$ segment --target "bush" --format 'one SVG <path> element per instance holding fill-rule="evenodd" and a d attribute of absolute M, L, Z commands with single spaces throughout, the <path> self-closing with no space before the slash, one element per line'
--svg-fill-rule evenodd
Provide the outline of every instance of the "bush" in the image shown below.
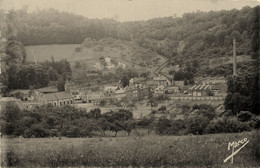
<path fill-rule="evenodd" d="M 167 130 L 172 126 L 172 124 L 171 120 L 167 119 L 165 116 L 161 116 L 163 117 L 160 117 L 156 126 L 156 133 L 159 134 L 163 134 L 161 135 L 167 134 Z"/>
<path fill-rule="evenodd" d="M 18 155 L 12 151 L 8 151 L 6 154 L 6 160 L 7 164 L 6 162 L 7 165 L 5 166 L 11 167 L 16 166 L 20 164 L 20 159 Z"/>
<path fill-rule="evenodd" d="M 193 107 L 193 110 L 197 110 L 197 114 L 202 115 L 206 117 L 211 120 L 216 116 L 214 107 L 212 105 L 202 104 L 198 105 L 196 103 Z"/>
<path fill-rule="evenodd" d="M 172 120 L 168 119 L 164 116 L 160 118 L 159 118 L 158 122 L 156 126 L 156 132 L 157 134 L 166 135 L 182 135 L 186 127 L 184 122 L 182 121 L 184 120 Z"/>
<path fill-rule="evenodd" d="M 204 130 L 210 122 L 210 121 L 207 117 L 200 115 L 199 115 L 195 117 L 191 117 L 186 120 L 186 122 L 187 132 L 190 133 L 197 135 L 202 135 L 204 132 Z"/>
<path fill-rule="evenodd" d="M 176 120 L 172 121 L 172 124 L 170 128 L 169 128 L 165 131 L 167 135 L 181 135 L 186 134 L 185 131 L 185 127 L 186 129 L 185 123 L 181 120 Z"/>
<path fill-rule="evenodd" d="M 234 133 L 246 131 L 250 131 L 251 129 L 248 123 L 244 123 L 237 120 L 224 118 L 219 118 L 219 119 L 211 121 L 206 129 L 206 132 L 209 133 Z"/>
<path fill-rule="evenodd" d="M 252 113 L 251 113 L 248 111 L 241 111 L 237 117 L 238 120 L 242 122 L 245 122 L 251 120 L 252 116 L 253 116 Z"/>
<path fill-rule="evenodd" d="M 101 106 L 105 106 L 107 103 L 107 101 L 105 100 L 101 100 L 99 104 Z"/>

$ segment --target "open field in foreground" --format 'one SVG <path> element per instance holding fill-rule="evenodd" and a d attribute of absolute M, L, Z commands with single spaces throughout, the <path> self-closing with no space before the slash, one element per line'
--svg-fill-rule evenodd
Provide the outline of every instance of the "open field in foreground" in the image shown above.
<path fill-rule="evenodd" d="M 256 132 L 246 132 L 248 133 L 228 134 L 220 134 L 197 136 L 158 136 L 154 135 L 150 136 L 110 138 L 62 138 L 59 140 L 58 138 L 30 139 L 21 139 L 17 138 L 9 139 L 2 139 L 2 162 L 2 166 L 44 167 L 71 166 L 84 166 L 88 167 L 92 166 L 99 167 L 105 166 L 122 167 L 134 166 L 143 167 L 156 167 L 160 166 L 167 167 L 259 167 L 260 165 L 257 156 L 257 148 L 259 150 L 259 139 Z M 238 141 L 245 138 L 249 139 L 249 143 L 234 156 L 234 163 L 230 164 L 230 159 L 226 164 L 222 161 L 232 153 L 227 148 L 229 142 Z M 235 150 L 242 146 L 240 144 Z"/>

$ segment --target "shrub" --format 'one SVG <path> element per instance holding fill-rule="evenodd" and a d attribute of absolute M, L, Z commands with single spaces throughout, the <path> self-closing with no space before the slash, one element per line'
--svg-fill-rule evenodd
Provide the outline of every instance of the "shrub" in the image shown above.
<path fill-rule="evenodd" d="M 172 121 L 171 127 L 170 127 L 165 131 L 167 135 L 181 135 L 185 134 L 185 127 L 186 129 L 185 123 L 181 120 L 176 120 Z"/>
<path fill-rule="evenodd" d="M 161 135 L 167 134 L 167 130 L 172 126 L 172 124 L 171 120 L 167 119 L 165 116 L 161 116 L 163 117 L 160 117 L 156 126 L 156 133 L 159 134 L 163 134 Z"/>
<path fill-rule="evenodd" d="M 224 117 L 225 118 L 220 118 L 214 121 L 214 120 L 211 121 L 206 129 L 206 132 L 209 133 L 235 133 L 239 132 L 248 131 L 251 129 L 248 123 L 244 123 L 237 120 L 232 119 L 228 119 Z"/>
<path fill-rule="evenodd" d="M 204 104 L 202 104 L 198 105 L 196 103 L 193 107 L 193 110 L 197 110 L 197 113 L 200 115 L 202 115 L 206 117 L 211 120 L 216 116 L 214 107 L 210 105 Z"/>
<path fill-rule="evenodd" d="M 248 111 L 241 111 L 237 117 L 238 120 L 242 122 L 245 122 L 251 120 L 251 119 L 253 115 Z"/>
<path fill-rule="evenodd" d="M 18 155 L 12 151 L 8 151 L 6 154 L 6 162 L 8 163 L 6 163 L 8 167 L 11 167 L 16 166 L 20 164 L 20 159 Z"/>
<path fill-rule="evenodd" d="M 161 119 L 160 117 L 156 126 L 156 132 L 157 134 L 166 135 L 181 135 L 181 134 L 186 131 L 184 131 L 186 127 L 184 122 L 182 121 L 184 120 L 171 120 L 166 118 L 166 116 L 162 116 Z"/>
<path fill-rule="evenodd" d="M 151 118 L 144 117 L 139 120 L 141 121 L 138 121 L 137 125 L 145 127 L 150 125 L 151 124 L 153 119 Z"/>
<path fill-rule="evenodd" d="M 200 115 L 197 116 L 188 118 L 186 121 L 187 132 L 190 133 L 197 135 L 202 135 L 204 132 L 204 130 L 210 122 L 210 121 L 207 117 Z"/>
<path fill-rule="evenodd" d="M 99 104 L 101 106 L 105 106 L 107 103 L 107 101 L 105 100 L 101 100 Z"/>

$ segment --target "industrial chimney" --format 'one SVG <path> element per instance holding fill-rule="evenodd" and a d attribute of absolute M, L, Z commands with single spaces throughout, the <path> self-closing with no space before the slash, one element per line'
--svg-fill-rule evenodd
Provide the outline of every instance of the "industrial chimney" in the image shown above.
<path fill-rule="evenodd" d="M 236 76 L 237 74 L 237 67 L 236 52 L 236 41 L 234 37 L 233 39 L 233 76 Z"/>

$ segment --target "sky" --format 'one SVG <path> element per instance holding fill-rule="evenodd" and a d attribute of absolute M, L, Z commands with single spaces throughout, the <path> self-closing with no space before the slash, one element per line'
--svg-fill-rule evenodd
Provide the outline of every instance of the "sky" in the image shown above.
<path fill-rule="evenodd" d="M 249 6 L 253 7 L 260 4 L 260 0 L 0 0 L 0 9 L 7 11 L 11 9 L 20 9 L 26 6 L 28 7 L 28 12 L 32 12 L 38 10 L 42 10 L 52 8 L 62 11 L 68 12 L 84 16 L 90 18 L 113 18 L 120 21 L 126 21 L 147 20 L 153 18 L 172 16 L 182 16 L 183 13 L 194 12 L 198 10 L 205 11 L 230 10 L 234 8 L 239 9 L 245 6 Z"/>

